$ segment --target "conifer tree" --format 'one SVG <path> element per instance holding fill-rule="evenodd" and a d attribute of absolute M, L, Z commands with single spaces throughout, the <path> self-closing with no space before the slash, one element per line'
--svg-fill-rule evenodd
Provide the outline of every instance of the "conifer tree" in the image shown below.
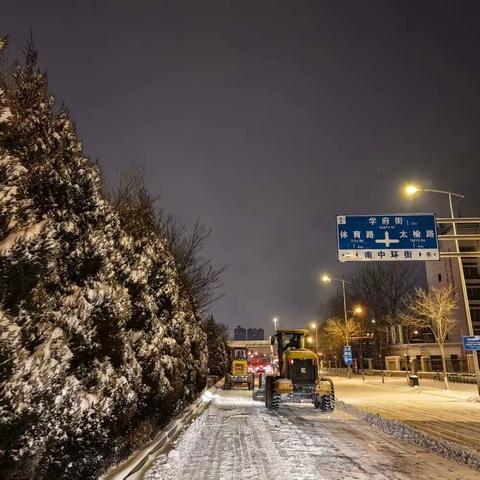
<path fill-rule="evenodd" d="M 85 156 L 73 123 L 66 108 L 57 109 L 48 87 L 47 76 L 38 69 L 36 49 L 30 44 L 26 47 L 24 64 L 17 63 L 10 78 L 1 77 L 0 87 L 0 471 L 5 479 L 29 478 L 46 479 L 55 478 L 82 479 L 93 478 L 113 460 L 117 451 L 127 456 L 131 448 L 131 433 L 145 420 L 157 429 L 204 387 L 207 373 L 207 339 L 201 313 L 184 285 L 174 256 L 158 227 L 158 213 L 146 191 L 128 201 L 124 210 L 112 205 L 102 190 L 102 179 L 97 165 Z M 0 39 L 0 51 L 6 41 Z"/>
<path fill-rule="evenodd" d="M 208 362 L 209 374 L 223 377 L 228 369 L 228 357 L 226 345 L 227 333 L 227 329 L 223 324 L 219 324 L 215 322 L 214 318 L 211 314 L 205 321 L 205 328 L 207 333 L 208 349 Z"/>
<path fill-rule="evenodd" d="M 88 442 L 74 442 L 85 409 L 90 409 L 90 431 L 82 429 L 82 439 L 91 438 L 99 449 L 108 442 L 104 408 L 108 410 L 111 425 L 138 400 L 134 388 L 126 379 L 132 377 L 125 370 L 135 363 L 133 354 L 126 344 L 123 328 L 127 320 L 130 307 L 127 292 L 116 280 L 112 265 L 117 264 L 115 243 L 123 236 L 116 218 L 101 192 L 101 180 L 97 167 L 81 154 L 82 147 L 66 110 L 55 113 L 53 97 L 48 93 L 46 76 L 36 66 L 37 57 L 32 45 L 28 45 L 24 65 L 17 64 L 14 69 L 12 83 L 5 93 L 10 114 L 2 134 L 2 158 L 15 158 L 16 165 L 2 186 L 12 187 L 17 198 L 2 211 L 2 221 L 8 226 L 2 233 L 2 250 L 0 273 L 4 314 L 13 316 L 22 334 L 23 357 L 19 358 L 12 376 L 1 384 L 6 401 L 2 406 L 2 426 L 6 429 L 17 429 L 19 434 L 2 439 L 2 449 L 9 453 L 6 463 L 18 461 L 23 469 L 41 463 L 45 477 L 68 476 L 72 458 L 80 455 Z M 58 459 L 44 457 L 61 445 L 65 438 L 70 439 L 71 451 L 66 450 L 59 466 Z M 16 208 L 22 202 L 29 207 L 30 213 L 18 224 Z M 35 436 L 35 443 L 30 450 L 24 448 L 25 443 Z"/>

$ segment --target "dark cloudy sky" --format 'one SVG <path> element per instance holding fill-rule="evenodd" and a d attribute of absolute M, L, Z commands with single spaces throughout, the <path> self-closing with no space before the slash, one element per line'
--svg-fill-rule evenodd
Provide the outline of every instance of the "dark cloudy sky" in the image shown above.
<path fill-rule="evenodd" d="M 215 230 L 205 249 L 216 265 L 228 265 L 223 281 L 227 295 L 212 308 L 218 320 L 227 324 L 271 327 L 271 317 L 278 315 L 282 325 L 301 325 L 314 317 L 318 303 L 333 291 L 318 284 L 317 274 L 325 269 L 339 276 L 347 269 L 336 261 L 335 214 L 444 210 L 445 199 L 427 195 L 410 205 L 398 193 L 404 179 L 416 179 L 427 185 L 466 193 L 469 199 L 461 203 L 462 214 L 480 214 L 479 170 L 480 162 L 480 3 L 476 1 L 340 1 L 266 1 L 179 1 L 5 1 L 0 2 L 0 31 L 11 35 L 11 57 L 19 55 L 31 29 L 57 98 L 69 105 L 89 155 L 99 160 L 110 181 L 130 162 L 144 167 L 151 190 L 162 196 L 161 204 L 191 223 L 198 218 Z"/>

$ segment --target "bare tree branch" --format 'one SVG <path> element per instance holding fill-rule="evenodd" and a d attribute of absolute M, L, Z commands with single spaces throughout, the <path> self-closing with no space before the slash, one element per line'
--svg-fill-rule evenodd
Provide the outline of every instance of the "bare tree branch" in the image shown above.
<path fill-rule="evenodd" d="M 351 338 L 357 336 L 361 335 L 362 331 L 361 326 L 356 319 L 352 318 L 345 320 L 338 318 L 332 318 L 328 319 L 325 327 L 325 331 L 330 338 L 332 344 L 337 347 L 343 344 L 348 344 Z"/>
<path fill-rule="evenodd" d="M 445 385 L 445 389 L 449 389 L 447 374 L 445 351 L 445 342 L 447 341 L 448 335 L 455 327 L 457 322 L 453 314 L 457 304 L 457 299 L 454 286 L 437 289 L 432 289 L 428 292 L 422 289 L 416 289 L 414 297 L 409 297 L 406 302 L 407 310 L 400 316 L 405 325 L 420 328 L 427 328 L 432 331 L 441 352 Z"/>
<path fill-rule="evenodd" d="M 145 238 L 151 235 L 159 237 L 165 242 L 173 257 L 181 283 L 192 304 L 202 314 L 208 306 L 220 298 L 224 294 L 220 291 L 221 285 L 221 278 L 224 268 L 215 269 L 209 259 L 203 257 L 201 253 L 205 242 L 211 234 L 212 230 L 204 226 L 198 221 L 191 226 L 187 226 L 184 222 L 155 205 L 159 197 L 150 194 L 145 184 L 143 171 L 135 167 L 131 167 L 121 174 L 120 181 L 110 194 L 111 202 L 120 216 L 123 228 L 135 238 Z"/>

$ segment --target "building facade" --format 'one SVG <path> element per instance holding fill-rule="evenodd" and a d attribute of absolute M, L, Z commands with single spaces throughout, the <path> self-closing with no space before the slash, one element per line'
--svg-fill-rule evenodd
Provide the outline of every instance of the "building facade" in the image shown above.
<path fill-rule="evenodd" d="M 250 328 L 246 329 L 241 326 L 237 326 L 234 330 L 234 340 L 243 340 L 260 341 L 264 340 L 264 329 L 260 328 Z"/>
<path fill-rule="evenodd" d="M 260 328 L 248 328 L 247 333 L 247 340 L 264 340 L 264 329 Z"/>
<path fill-rule="evenodd" d="M 234 330 L 234 340 L 240 341 L 244 341 L 247 340 L 247 330 L 244 328 L 240 326 L 237 326 Z"/>
<path fill-rule="evenodd" d="M 472 353 L 463 350 L 463 335 L 469 335 L 464 298 L 462 292 L 460 271 L 457 258 L 443 258 L 438 261 L 425 262 L 427 284 L 429 289 L 454 286 L 457 294 L 456 326 L 449 335 L 446 345 L 447 367 L 452 371 L 473 371 Z M 390 327 L 387 333 L 388 353 L 385 358 L 386 368 L 392 370 L 405 369 L 408 362 L 414 361 L 417 368 L 424 371 L 435 370 L 441 370 L 441 359 L 440 350 L 431 332 L 427 331 L 412 331 L 407 340 L 405 329 L 400 326 Z M 480 335 L 480 258 L 462 258 L 462 264 L 467 288 L 468 306 L 472 320 L 475 335 Z M 456 233 L 465 235 L 480 234 L 480 226 L 475 224 L 458 224 Z M 480 251 L 480 241 L 472 240 L 461 240 L 460 245 L 460 252 Z M 455 251 L 455 243 L 451 241 L 441 241 L 442 252 Z M 451 234 L 451 228 L 438 233 Z"/>

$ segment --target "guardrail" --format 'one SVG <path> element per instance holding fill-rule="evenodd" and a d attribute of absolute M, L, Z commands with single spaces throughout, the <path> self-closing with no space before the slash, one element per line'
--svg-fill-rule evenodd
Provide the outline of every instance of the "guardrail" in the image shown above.
<path fill-rule="evenodd" d="M 100 477 L 100 480 L 139 480 L 143 477 L 142 472 L 150 461 L 155 458 L 156 454 L 173 442 L 179 434 L 191 421 L 202 413 L 207 408 L 220 384 L 218 377 L 210 377 L 207 382 L 207 386 L 195 401 L 186 407 L 180 414 L 173 418 L 170 422 L 157 436 L 150 444 L 139 450 L 119 465 L 114 467 Z"/>

